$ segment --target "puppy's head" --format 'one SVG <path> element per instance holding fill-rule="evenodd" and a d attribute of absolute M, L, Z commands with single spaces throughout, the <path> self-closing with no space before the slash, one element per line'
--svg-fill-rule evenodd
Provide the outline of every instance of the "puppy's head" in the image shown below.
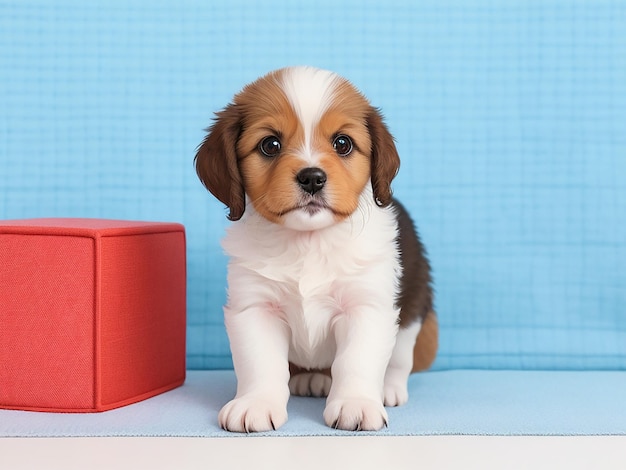
<path fill-rule="evenodd" d="M 361 193 L 371 183 L 375 203 L 384 207 L 391 202 L 391 182 L 399 169 L 399 159 L 394 142 L 379 113 L 348 81 L 331 72 L 308 67 L 293 67 L 275 71 L 246 86 L 225 109 L 219 112 L 205 139 L 199 147 L 195 159 L 196 170 L 200 179 L 213 195 L 229 207 L 231 220 L 239 220 L 249 202 L 266 220 L 298 230 L 313 230 L 327 227 L 348 217 L 357 209 Z"/>

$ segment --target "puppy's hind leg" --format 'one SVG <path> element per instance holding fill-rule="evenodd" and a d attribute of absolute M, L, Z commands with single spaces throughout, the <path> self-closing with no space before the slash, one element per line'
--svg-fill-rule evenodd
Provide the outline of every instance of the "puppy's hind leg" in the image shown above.
<path fill-rule="evenodd" d="M 330 390 L 331 384 L 331 378 L 330 369 L 318 370 L 311 370 L 303 369 L 291 363 L 290 364 L 290 374 L 289 387 L 291 395 L 300 396 L 327 397 Z"/>
<path fill-rule="evenodd" d="M 408 400 L 408 389 L 407 382 L 413 367 L 413 352 L 417 337 L 420 331 L 422 324 L 421 318 L 404 328 L 400 328 L 397 334 L 395 346 L 385 374 L 384 383 L 384 405 L 393 407 L 405 404 Z"/>

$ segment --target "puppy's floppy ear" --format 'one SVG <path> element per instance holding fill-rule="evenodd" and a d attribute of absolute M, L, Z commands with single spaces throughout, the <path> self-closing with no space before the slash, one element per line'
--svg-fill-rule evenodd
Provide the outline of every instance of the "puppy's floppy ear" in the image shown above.
<path fill-rule="evenodd" d="M 372 107 L 367 117 L 367 125 L 372 143 L 371 154 L 371 177 L 374 199 L 379 206 L 384 207 L 390 204 L 392 200 L 391 182 L 398 172 L 400 164 L 400 159 L 392 136 L 384 122 L 381 114 L 379 110 Z"/>
<path fill-rule="evenodd" d="M 233 221 L 241 218 L 245 209 L 245 195 L 243 183 L 238 166 L 236 150 L 237 141 L 241 130 L 241 115 L 236 105 L 230 104 L 223 110 L 216 114 L 216 120 L 208 130 L 208 134 L 198 149 L 194 160 L 197 174 L 204 185 L 216 198 L 228 206 L 230 212 L 228 218 Z"/>

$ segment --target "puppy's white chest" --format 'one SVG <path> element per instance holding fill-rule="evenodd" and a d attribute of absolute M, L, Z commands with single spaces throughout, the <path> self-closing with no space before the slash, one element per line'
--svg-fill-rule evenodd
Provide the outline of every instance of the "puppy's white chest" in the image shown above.
<path fill-rule="evenodd" d="M 333 314 L 322 309 L 318 310 L 309 309 L 304 307 L 301 315 L 290 315 L 288 320 L 291 331 L 291 340 L 289 350 L 289 360 L 294 363 L 302 367 L 313 369 L 314 368 L 325 368 L 330 366 L 335 355 L 335 344 L 330 333 L 330 320 Z"/>
<path fill-rule="evenodd" d="M 336 350 L 333 329 L 334 321 L 340 316 L 360 311 L 362 306 L 373 307 L 381 314 L 398 315 L 394 308 L 397 276 L 399 268 L 395 244 L 396 228 L 390 213 L 373 211 L 367 223 L 346 223 L 327 230 L 306 233 L 287 230 L 267 222 L 255 223 L 254 214 L 231 227 L 222 245 L 230 256 L 228 313 L 243 312 L 251 308 L 262 308 L 279 317 L 289 327 L 289 359 L 300 366 L 310 368 L 323 368 L 331 366 Z"/>
<path fill-rule="evenodd" d="M 290 360 L 301 366 L 311 368 L 320 368 L 329 367 L 335 354 L 335 345 L 332 339 L 331 330 L 334 317 L 343 313 L 337 287 L 341 282 L 337 280 L 337 271 L 313 257 L 305 257 L 302 264 L 300 274 L 293 282 L 284 284 L 281 313 L 291 328 Z"/>

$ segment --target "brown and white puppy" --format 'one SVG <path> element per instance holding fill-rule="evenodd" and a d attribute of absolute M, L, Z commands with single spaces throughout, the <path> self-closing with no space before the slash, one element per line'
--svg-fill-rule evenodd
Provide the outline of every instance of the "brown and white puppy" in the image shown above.
<path fill-rule="evenodd" d="M 245 87 L 217 117 L 195 158 L 197 174 L 212 194 L 228 206 L 232 223 L 222 244 L 230 258 L 228 270 L 228 301 L 224 311 L 238 385 L 235 398 L 224 406 L 219 415 L 220 426 L 229 431 L 244 432 L 274 430 L 286 422 L 289 394 L 327 396 L 324 418 L 328 426 L 348 430 L 378 430 L 388 423 L 385 407 L 401 405 L 408 400 L 407 381 L 410 372 L 427 368 L 435 359 L 438 331 L 433 305 L 429 265 L 409 215 L 392 196 L 390 185 L 401 163 L 393 139 L 377 110 L 348 81 L 331 72 L 308 67 L 292 67 L 274 71 Z"/>

